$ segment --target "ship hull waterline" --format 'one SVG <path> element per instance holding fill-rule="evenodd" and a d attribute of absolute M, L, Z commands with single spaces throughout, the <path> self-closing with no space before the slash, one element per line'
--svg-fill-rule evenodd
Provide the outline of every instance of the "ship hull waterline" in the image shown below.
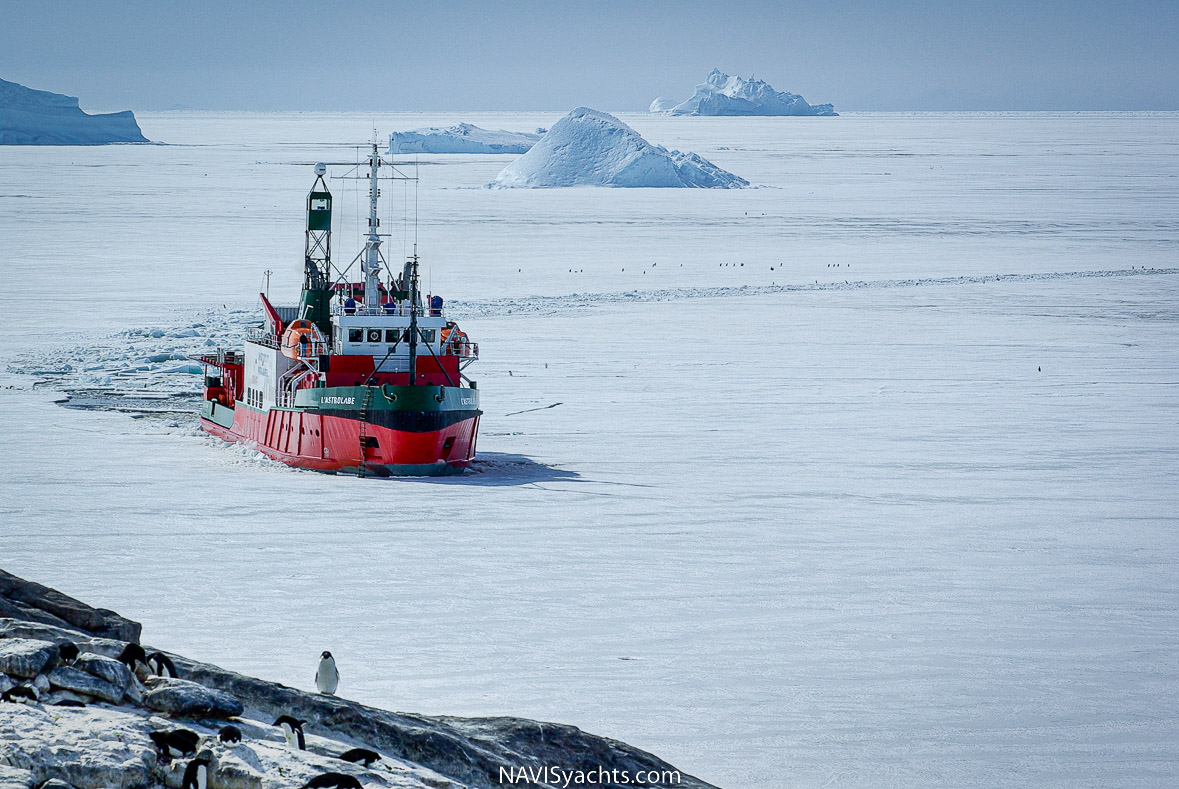
<path fill-rule="evenodd" d="M 467 469 L 474 458 L 480 412 L 477 408 L 425 411 L 394 411 L 378 408 L 364 413 L 335 408 L 286 408 L 256 409 L 239 401 L 232 407 L 206 400 L 201 407 L 201 427 L 207 432 L 228 442 L 240 443 L 286 465 L 328 473 L 381 477 L 458 475 Z"/>

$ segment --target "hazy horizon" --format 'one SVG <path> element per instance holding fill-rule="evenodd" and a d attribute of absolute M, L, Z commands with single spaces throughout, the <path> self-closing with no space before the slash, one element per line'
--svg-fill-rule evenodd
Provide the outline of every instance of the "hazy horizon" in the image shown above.
<path fill-rule="evenodd" d="M 145 1 L 98 6 L 72 1 L 25 5 L 5 2 L 6 25 L 0 32 L 0 77 L 26 86 L 79 97 L 87 111 L 133 109 L 476 112 L 498 110 L 559 111 L 582 105 L 617 111 L 644 111 L 656 96 L 684 100 L 714 66 L 730 74 L 755 75 L 814 104 L 833 103 L 837 111 L 965 110 L 1179 110 L 1179 75 L 1173 43 L 1179 36 L 1179 3 L 1141 2 L 1115 6 L 1098 2 L 992 3 L 737 3 L 601 3 L 590 7 L 558 2 L 491 5 L 459 1 L 440 8 L 411 8 L 370 0 L 335 8 L 267 0 L 245 7 L 223 2 L 159 6 Z"/>

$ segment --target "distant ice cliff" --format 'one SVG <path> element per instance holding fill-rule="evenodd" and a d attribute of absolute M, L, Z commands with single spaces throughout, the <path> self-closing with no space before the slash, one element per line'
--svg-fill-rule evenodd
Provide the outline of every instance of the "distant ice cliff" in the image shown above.
<path fill-rule="evenodd" d="M 147 142 L 131 111 L 92 115 L 81 111 L 78 98 L 28 88 L 22 85 L 0 79 L 0 145 L 92 145 L 127 142 Z"/>
<path fill-rule="evenodd" d="M 716 116 L 836 116 L 832 104 L 810 105 L 799 95 L 774 90 L 767 82 L 751 78 L 747 80 L 739 76 L 731 76 L 714 68 L 709 74 L 705 82 L 697 85 L 693 96 L 677 104 L 666 98 L 657 98 L 649 107 L 650 112 L 677 115 Z"/>
<path fill-rule="evenodd" d="M 667 150 L 644 140 L 638 133 L 612 115 L 583 107 L 573 110 L 554 125 L 529 151 L 506 167 L 491 185 L 495 187 L 550 187 L 583 186 L 640 187 L 698 187 L 731 188 L 748 186 L 748 181 L 718 167 L 694 153 Z"/>

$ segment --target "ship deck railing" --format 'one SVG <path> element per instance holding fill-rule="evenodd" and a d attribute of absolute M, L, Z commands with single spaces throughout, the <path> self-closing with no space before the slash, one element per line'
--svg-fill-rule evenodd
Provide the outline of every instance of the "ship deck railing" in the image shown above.
<path fill-rule="evenodd" d="M 403 305 L 399 304 L 392 308 L 383 305 L 371 308 L 366 308 L 360 305 L 353 307 L 346 307 L 338 302 L 331 305 L 330 313 L 337 316 L 384 317 L 410 317 L 410 309 L 408 304 Z M 418 317 L 442 317 L 442 309 L 419 306 L 416 310 Z"/>
<path fill-rule="evenodd" d="M 248 327 L 246 334 L 247 341 L 257 344 L 276 349 L 280 347 L 280 338 L 265 327 L 259 326 Z"/>
<path fill-rule="evenodd" d="M 476 360 L 479 356 L 479 348 L 478 343 L 473 343 L 468 341 L 456 342 L 445 340 L 442 349 L 440 356 L 455 356 L 464 359 Z"/>

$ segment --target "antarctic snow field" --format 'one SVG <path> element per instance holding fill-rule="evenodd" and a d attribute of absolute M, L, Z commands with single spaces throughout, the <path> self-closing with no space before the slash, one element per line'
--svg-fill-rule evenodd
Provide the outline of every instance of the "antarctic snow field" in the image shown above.
<path fill-rule="evenodd" d="M 653 144 L 695 152 L 752 182 L 747 189 L 485 189 L 512 156 L 421 155 L 418 235 L 427 279 L 483 353 L 471 371 L 484 395 L 477 469 L 452 480 L 362 480 L 295 471 L 200 434 L 194 412 L 198 378 L 184 358 L 209 343 L 237 343 L 269 269 L 272 299 L 293 304 L 301 277 L 305 197 L 316 161 L 352 161 L 373 132 L 470 122 L 486 128 L 547 128 L 564 113 L 450 115 L 139 113 L 144 135 L 168 145 L 6 149 L 0 157 L 0 302 L 7 324 L 0 394 L 0 557 L 6 570 L 141 621 L 150 644 L 249 674 L 310 690 L 320 650 L 337 656 L 341 696 L 392 710 L 556 720 L 636 745 L 719 787 L 1164 786 L 1179 772 L 1179 578 L 1176 529 L 1179 498 L 1179 113 L 846 114 L 836 119 L 619 117 Z M 364 206 L 354 181 L 336 180 L 335 261 L 355 256 Z M 384 227 L 393 260 L 412 247 L 414 192 L 398 182 Z"/>

